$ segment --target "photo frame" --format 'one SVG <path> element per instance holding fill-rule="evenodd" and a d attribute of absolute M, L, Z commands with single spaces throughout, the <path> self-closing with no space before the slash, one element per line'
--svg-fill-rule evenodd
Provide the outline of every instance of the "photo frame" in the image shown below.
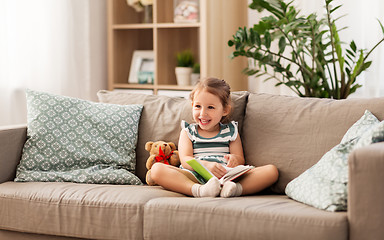
<path fill-rule="evenodd" d="M 128 79 L 128 83 L 151 84 L 153 84 L 154 80 L 154 71 L 155 67 L 154 58 L 154 54 L 153 50 L 135 50 L 133 54 L 131 64 L 130 71 Z"/>

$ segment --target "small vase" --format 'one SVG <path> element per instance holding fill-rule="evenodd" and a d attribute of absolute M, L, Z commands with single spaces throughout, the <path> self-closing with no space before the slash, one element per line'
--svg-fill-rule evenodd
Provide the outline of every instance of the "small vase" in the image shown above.
<path fill-rule="evenodd" d="M 143 22 L 141 23 L 151 23 L 153 22 L 152 13 L 152 5 L 145 5 L 144 8 Z"/>

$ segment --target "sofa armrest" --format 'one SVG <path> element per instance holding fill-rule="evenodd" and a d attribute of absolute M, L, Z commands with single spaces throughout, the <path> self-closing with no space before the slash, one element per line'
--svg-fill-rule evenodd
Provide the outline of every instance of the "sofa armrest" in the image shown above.
<path fill-rule="evenodd" d="M 13 180 L 15 176 L 16 168 L 21 158 L 22 151 L 24 144 L 26 140 L 27 133 L 27 129 L 25 125 L 19 125 L 17 126 L 10 126 L 0 127 L 0 183 L 7 181 Z"/>
<path fill-rule="evenodd" d="M 378 239 L 384 239 L 384 229 L 382 225 L 384 221 L 384 142 L 380 142 L 356 150 L 351 153 L 349 157 L 349 180 L 348 211 L 348 215 L 350 231 L 350 240 L 367 239 L 373 240 Z"/>

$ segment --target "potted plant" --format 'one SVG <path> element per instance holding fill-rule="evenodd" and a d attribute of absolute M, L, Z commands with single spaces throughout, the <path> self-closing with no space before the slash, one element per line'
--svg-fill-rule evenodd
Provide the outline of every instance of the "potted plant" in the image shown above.
<path fill-rule="evenodd" d="M 191 81 L 191 77 L 192 69 L 194 62 L 192 51 L 188 49 L 177 53 L 176 57 L 177 61 L 177 65 L 175 69 L 175 72 L 178 85 L 182 86 L 186 86 L 190 85 Z"/>
<path fill-rule="evenodd" d="M 193 66 L 192 70 L 191 79 L 191 85 L 194 86 L 198 81 L 200 77 L 200 65 L 199 63 L 195 63 Z"/>
<path fill-rule="evenodd" d="M 371 66 L 371 62 L 367 59 L 374 49 L 384 41 L 384 37 L 368 51 L 357 47 L 353 39 L 345 49 L 338 33 L 343 29 L 336 28 L 336 22 L 331 15 L 342 6 L 331 7 L 332 0 L 325 0 L 326 16 L 319 19 L 317 15 L 313 13 L 307 16 L 299 16 L 300 11 L 293 6 L 293 0 L 288 3 L 282 0 L 269 1 L 265 0 L 253 0 L 249 7 L 260 11 L 265 10 L 272 14 L 264 17 L 250 29 L 240 27 L 227 45 L 235 47 L 231 57 L 244 56 L 252 60 L 248 68 L 244 70 L 245 74 L 259 76 L 266 75 L 267 79 L 276 79 L 279 85 L 284 84 L 301 97 L 314 97 L 340 99 L 346 98 L 358 88 L 362 86 L 356 82 L 357 76 Z M 379 20 L 381 28 L 384 34 L 384 27 Z"/>

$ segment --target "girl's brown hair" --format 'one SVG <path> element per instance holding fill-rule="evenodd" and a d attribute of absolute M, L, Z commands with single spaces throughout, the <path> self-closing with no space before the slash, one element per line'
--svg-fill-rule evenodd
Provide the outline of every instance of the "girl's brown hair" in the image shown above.
<path fill-rule="evenodd" d="M 225 123 L 229 122 L 230 115 L 232 108 L 232 106 L 230 94 L 230 86 L 223 80 L 211 77 L 207 77 L 209 78 L 203 78 L 199 80 L 190 94 L 190 98 L 193 102 L 194 101 L 194 97 L 196 92 L 199 92 L 204 90 L 219 97 L 220 100 L 222 104 L 223 108 L 229 108 L 229 114 L 226 114 L 228 115 L 222 117 L 221 122 Z"/>

